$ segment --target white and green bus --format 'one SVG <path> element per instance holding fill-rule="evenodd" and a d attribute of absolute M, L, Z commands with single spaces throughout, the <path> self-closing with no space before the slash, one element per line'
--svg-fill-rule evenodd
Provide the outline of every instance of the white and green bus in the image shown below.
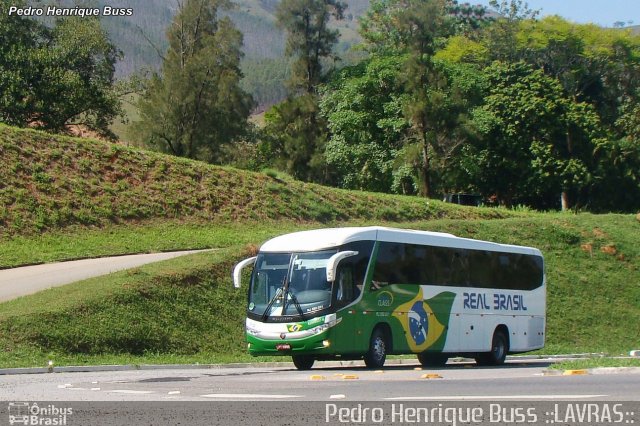
<path fill-rule="evenodd" d="M 279 236 L 264 243 L 256 256 L 237 263 L 233 273 L 234 285 L 239 288 L 243 268 L 253 265 L 248 291 L 246 338 L 249 353 L 253 355 L 289 355 L 298 369 L 310 369 L 315 360 L 363 359 L 369 368 L 382 368 L 387 355 L 415 353 L 422 365 L 442 365 L 452 356 L 473 357 L 481 365 L 503 364 L 507 353 L 518 353 L 542 348 L 544 344 L 546 297 L 544 265 L 541 252 L 535 248 L 500 244 L 456 237 L 450 234 L 376 227 L 353 227 L 305 231 Z"/>

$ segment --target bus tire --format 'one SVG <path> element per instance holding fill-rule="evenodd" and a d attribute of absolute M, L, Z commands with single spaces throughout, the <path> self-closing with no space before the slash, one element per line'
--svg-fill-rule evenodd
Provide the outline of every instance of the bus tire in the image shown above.
<path fill-rule="evenodd" d="M 503 365 L 509 348 L 508 339 L 503 330 L 497 329 L 494 333 L 490 352 L 480 354 L 475 358 L 478 365 L 488 366 L 495 365 Z"/>
<path fill-rule="evenodd" d="M 306 355 L 293 355 L 292 358 L 293 362 L 295 366 L 298 370 L 310 370 L 314 364 L 315 360 L 312 356 Z"/>
<path fill-rule="evenodd" d="M 365 354 L 364 359 L 365 365 L 369 368 L 382 368 L 386 359 L 386 342 L 385 335 L 381 328 L 376 328 L 373 332 L 371 336 L 368 352 Z"/>
<path fill-rule="evenodd" d="M 433 366 L 443 366 L 447 363 L 448 359 L 448 355 L 441 353 L 431 353 L 423 352 L 416 355 L 421 365 L 426 367 Z"/>

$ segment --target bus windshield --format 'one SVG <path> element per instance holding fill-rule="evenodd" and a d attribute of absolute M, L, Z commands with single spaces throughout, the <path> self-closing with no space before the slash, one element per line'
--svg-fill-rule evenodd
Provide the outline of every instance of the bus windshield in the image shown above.
<path fill-rule="evenodd" d="M 327 309 L 331 304 L 331 283 L 326 280 L 326 267 L 328 259 L 338 250 L 303 253 L 262 253 L 258 255 L 249 290 L 248 309 L 250 313 L 264 317 L 299 315 L 303 316 Z"/>

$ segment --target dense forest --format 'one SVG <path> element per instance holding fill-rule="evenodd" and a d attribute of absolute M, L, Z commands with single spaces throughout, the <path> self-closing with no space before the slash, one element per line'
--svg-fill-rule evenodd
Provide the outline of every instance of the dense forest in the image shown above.
<path fill-rule="evenodd" d="M 346 188 L 439 197 L 447 193 L 475 193 L 488 204 L 546 209 L 605 211 L 637 211 L 640 207 L 640 39 L 633 30 L 572 23 L 558 16 L 540 17 L 521 0 L 493 0 L 491 10 L 451 0 L 381 0 L 344 2 L 337 0 L 241 0 L 180 0 L 173 9 L 163 3 L 126 1 L 128 7 L 159 12 L 134 14 L 136 20 L 110 19 L 60 19 L 47 26 L 29 19 L 0 16 L 7 43 L 0 50 L 0 122 L 64 132 L 67 125 L 77 122 L 108 134 L 107 123 L 122 111 L 114 99 L 133 91 L 140 95 L 136 106 L 141 117 L 132 124 L 132 136 L 139 144 L 170 154 L 255 170 L 276 168 L 298 179 Z M 115 78 L 128 72 L 116 51 L 150 45 L 159 62 L 138 59 L 152 71 L 129 81 Z M 164 36 L 145 31 L 161 16 L 168 21 Z M 265 107 L 264 126 L 257 127 L 248 120 L 251 112 Z"/>

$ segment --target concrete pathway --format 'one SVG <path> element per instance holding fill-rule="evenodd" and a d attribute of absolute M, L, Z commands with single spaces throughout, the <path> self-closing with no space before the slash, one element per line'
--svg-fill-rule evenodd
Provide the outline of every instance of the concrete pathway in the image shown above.
<path fill-rule="evenodd" d="M 90 278 L 140 266 L 146 264 L 169 259 L 206 250 L 183 251 L 132 255 L 81 260 L 13 268 L 0 271 L 0 302 L 11 300 L 21 296 L 32 294 L 45 289 L 64 285 Z"/>

